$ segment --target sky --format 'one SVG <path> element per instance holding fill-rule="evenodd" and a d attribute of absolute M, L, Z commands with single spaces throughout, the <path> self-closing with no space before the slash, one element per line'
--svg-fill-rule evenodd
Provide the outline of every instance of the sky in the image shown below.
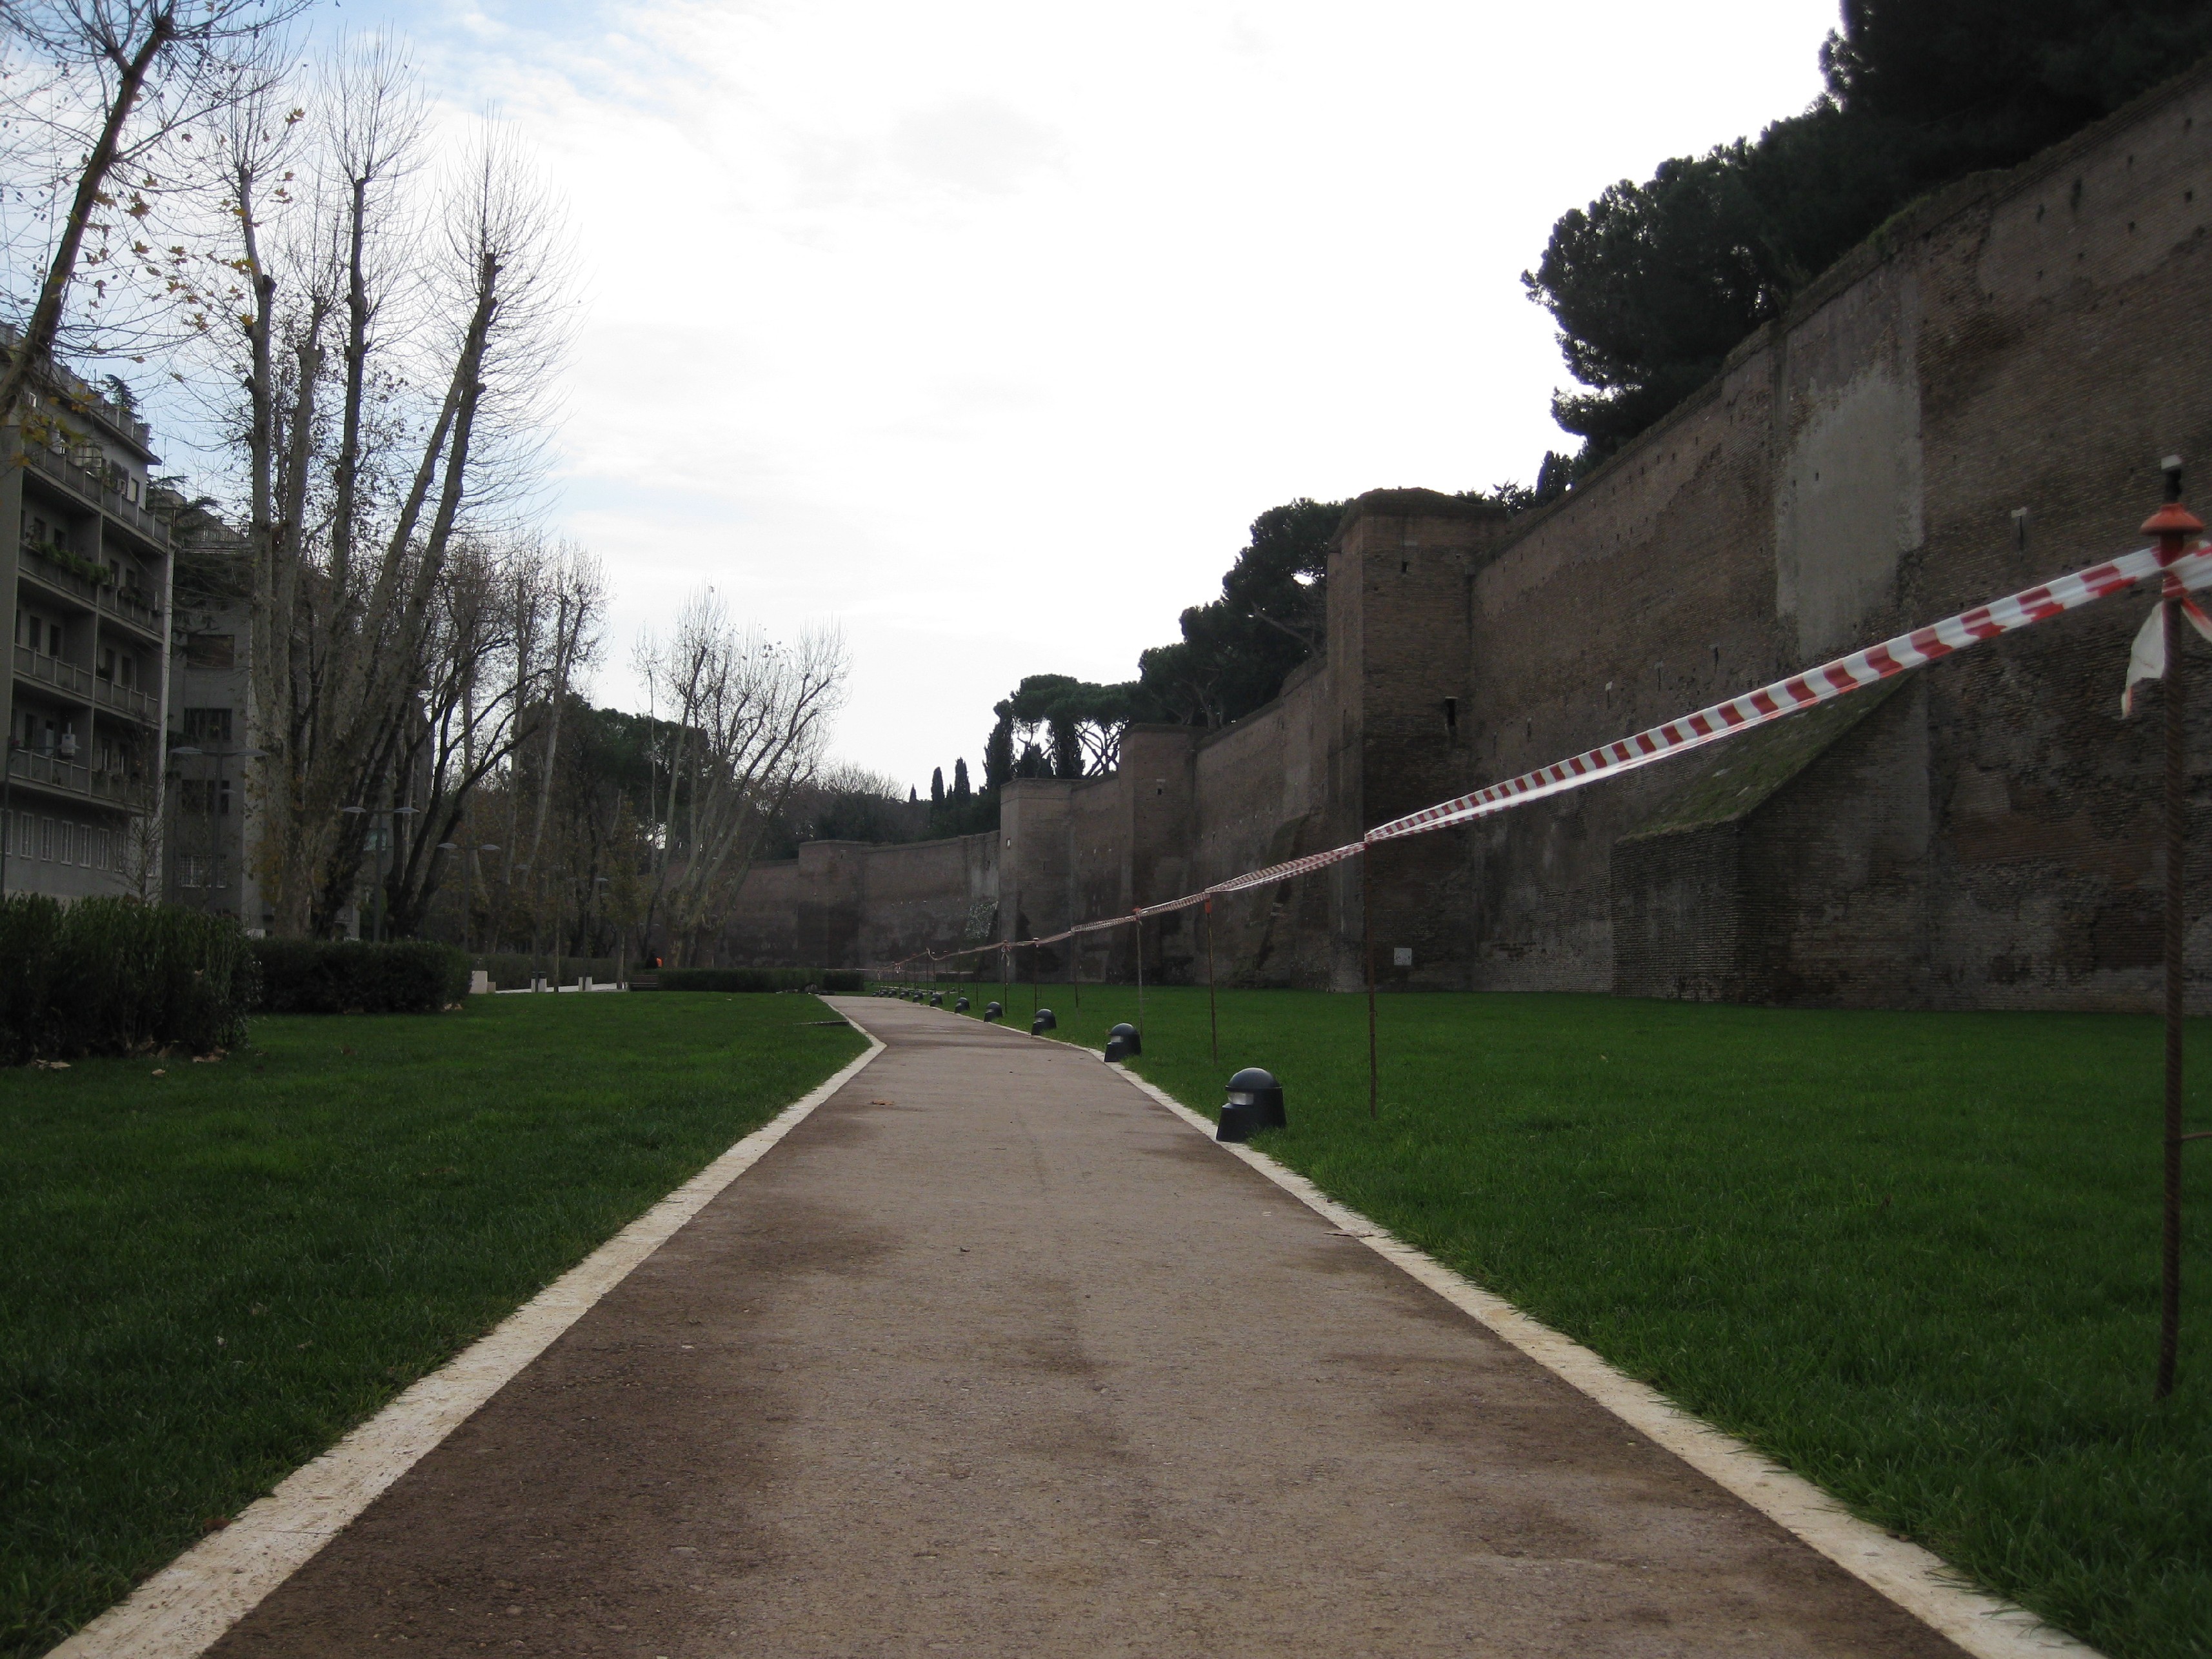
<path fill-rule="evenodd" d="M 836 754 L 927 791 L 932 767 L 978 766 L 993 704 L 1030 672 L 1126 680 L 1143 647 L 1175 639 L 1180 610 L 1213 597 L 1254 517 L 1274 503 L 1413 484 L 1450 490 L 1532 480 L 1546 449 L 1574 447 L 1548 417 L 1550 393 L 1566 380 L 1550 322 L 1522 289 L 1557 216 L 1619 179 L 1750 132 L 1812 100 L 1835 0 L 1703 0 L 1688 7 L 1571 0 L 1540 4 L 1124 0 L 1114 7 L 913 0 L 350 1 L 325 9 L 319 27 L 399 29 L 453 132 L 488 110 L 518 131 L 565 202 L 576 263 L 577 319 L 556 394 L 547 525 L 601 557 L 611 599 L 595 701 L 641 708 L 631 646 L 702 586 L 774 635 L 834 623 L 854 659 Z"/>

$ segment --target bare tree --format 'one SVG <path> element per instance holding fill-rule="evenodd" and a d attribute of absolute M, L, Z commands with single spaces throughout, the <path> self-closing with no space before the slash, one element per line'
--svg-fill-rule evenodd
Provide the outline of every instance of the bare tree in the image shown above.
<path fill-rule="evenodd" d="M 0 375 L 0 422 L 14 417 L 27 389 L 52 367 L 71 289 L 88 267 L 95 270 L 96 305 L 109 299 L 107 266 L 143 269 L 154 251 L 143 237 L 116 246 L 125 220 L 134 234 L 153 212 L 153 201 L 169 183 L 173 152 L 212 116 L 260 95 L 282 69 L 282 27 L 307 7 L 307 0 L 0 0 L 0 27 L 27 58 L 10 100 L 27 140 L 9 163 L 18 189 L 36 178 L 36 203 L 25 232 L 37 245 L 35 293 L 18 322 L 15 348 Z"/>
<path fill-rule="evenodd" d="M 655 808 L 665 832 L 655 853 L 650 914 L 657 914 L 679 963 L 690 958 L 719 929 L 719 913 L 742 884 L 764 836 L 797 787 L 811 778 L 822 763 L 831 722 L 842 703 L 849 665 L 845 645 L 835 631 L 811 631 L 788 646 L 734 624 L 710 588 L 686 602 L 667 641 L 641 641 L 636 659 L 657 719 L 665 706 L 671 724 L 655 791 L 666 790 Z"/>
<path fill-rule="evenodd" d="M 258 865 L 281 932 L 327 932 L 347 901 L 374 823 L 343 807 L 394 803 L 410 786 L 401 769 L 464 712 L 483 706 L 485 645 L 471 572 L 448 581 L 449 566 L 512 477 L 480 477 L 482 456 L 520 426 L 558 336 L 552 328 L 561 277 L 554 210 L 512 148 L 488 130 L 447 185 L 440 259 L 425 260 L 406 183 L 417 167 L 422 115 L 395 47 L 374 40 L 354 47 L 327 79 L 330 110 L 317 137 L 313 174 L 279 249 L 268 246 L 261 197 L 272 161 L 266 123 L 233 143 L 226 157 L 253 303 L 239 321 L 250 539 L 256 562 L 252 710 L 261 775 L 254 781 Z M 464 794 L 501 757 L 466 719 L 471 754 L 453 775 Z M 432 874 L 401 869 L 404 890 L 419 893 Z M 434 404 L 410 396 L 410 386 L 444 386 Z"/>
<path fill-rule="evenodd" d="M 399 826 L 386 881 L 386 905 L 393 931 L 403 937 L 416 933 L 434 899 L 473 793 L 501 768 L 510 767 L 525 745 L 542 745 L 549 769 L 556 757 L 559 711 L 574 696 L 577 673 L 592 656 L 602 600 L 597 562 L 572 546 L 550 553 L 537 544 L 528 544 L 503 553 L 465 545 L 448 561 L 414 678 L 421 689 L 401 723 L 390 775 L 390 804 L 416 809 L 392 818 Z M 322 907 L 332 913 L 353 889 L 355 872 L 341 867 L 328 872 Z"/>

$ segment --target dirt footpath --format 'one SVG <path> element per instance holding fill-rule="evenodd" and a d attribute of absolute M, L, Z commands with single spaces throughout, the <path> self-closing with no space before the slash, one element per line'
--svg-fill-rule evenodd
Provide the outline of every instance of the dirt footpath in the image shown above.
<path fill-rule="evenodd" d="M 213 1650 L 224 1656 L 529 1653 L 623 1656 L 1193 1655 L 1954 1656 L 1958 1650 L 1507 1346 L 1147 1100 L 1086 1054 L 899 1002 L 854 998 L 843 1005 L 890 1046 Z"/>

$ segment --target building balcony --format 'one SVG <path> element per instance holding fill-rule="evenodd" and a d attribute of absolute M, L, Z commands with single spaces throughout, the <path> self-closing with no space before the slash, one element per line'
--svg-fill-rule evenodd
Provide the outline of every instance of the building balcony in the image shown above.
<path fill-rule="evenodd" d="M 22 544 L 18 574 L 65 598 L 94 609 L 102 616 L 130 626 L 158 642 L 162 639 L 161 609 L 147 597 L 143 590 L 94 580 L 55 558 L 49 549 L 28 541 Z"/>
<path fill-rule="evenodd" d="M 94 695 L 94 678 L 89 670 L 19 644 L 13 647 L 15 671 L 18 676 L 52 689 L 78 702 L 90 701 Z"/>
<path fill-rule="evenodd" d="M 103 617 L 125 623 L 157 641 L 161 639 L 161 608 L 139 596 L 143 591 L 101 586 L 97 591 L 97 607 Z"/>
<path fill-rule="evenodd" d="M 22 448 L 30 467 L 80 500 L 132 530 L 164 553 L 169 546 L 168 525 L 143 504 L 130 501 L 109 485 L 106 474 L 79 465 L 66 454 L 58 454 L 45 445 L 26 444 Z"/>
<path fill-rule="evenodd" d="M 155 695 L 117 684 L 112 681 L 94 676 L 92 681 L 92 699 L 101 709 L 115 713 L 150 726 L 158 726 L 160 722 L 159 700 Z"/>
<path fill-rule="evenodd" d="M 24 540 L 18 567 L 19 574 L 28 577 L 46 588 L 89 607 L 96 607 L 101 585 L 59 562 L 44 544 Z"/>
<path fill-rule="evenodd" d="M 82 800 L 140 811 L 146 811 L 145 791 L 126 775 L 95 769 L 73 760 L 31 750 L 16 750 L 9 753 L 8 772 L 12 782 Z"/>

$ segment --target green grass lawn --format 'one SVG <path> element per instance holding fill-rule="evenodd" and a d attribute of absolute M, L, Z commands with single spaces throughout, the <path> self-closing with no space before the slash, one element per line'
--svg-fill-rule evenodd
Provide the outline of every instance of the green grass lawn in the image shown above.
<path fill-rule="evenodd" d="M 1259 1144 L 1340 1199 L 1836 1493 L 1863 1516 L 1929 1547 L 2089 1642 L 2126 1659 L 2212 1655 L 2212 1141 L 2191 1146 L 2182 1384 L 2172 1401 L 2153 1406 L 2160 1176 L 2160 1044 L 2154 1020 L 2120 1016 L 1807 1012 L 1564 996 L 1394 995 L 1381 1000 L 1382 1119 L 1368 1121 L 1364 999 L 1291 992 L 1222 993 L 1219 1061 L 1210 1056 L 1205 992 L 1148 990 L 1142 1075 L 1210 1114 L 1233 1069 L 1263 1064 L 1285 1084 L 1291 1127 Z M 1132 989 L 1043 986 L 1063 1039 L 1099 1048 L 1109 1024 L 1136 1014 Z M 2192 1033 L 2192 1127 L 2212 1127 L 2212 1045 Z M 1017 985 L 1008 1012 L 1026 1030 L 1030 993 Z M 977 1009 L 1001 992 L 990 984 L 963 988 Z"/>
<path fill-rule="evenodd" d="M 253 1024 L 252 1045 L 222 1062 L 92 1060 L 58 1072 L 0 1070 L 0 1655 L 38 1654 L 469 1343 L 748 1132 L 856 1055 L 864 1043 L 810 997 L 662 994 L 473 999 L 466 1012 L 441 1017 L 266 1018 Z"/>

